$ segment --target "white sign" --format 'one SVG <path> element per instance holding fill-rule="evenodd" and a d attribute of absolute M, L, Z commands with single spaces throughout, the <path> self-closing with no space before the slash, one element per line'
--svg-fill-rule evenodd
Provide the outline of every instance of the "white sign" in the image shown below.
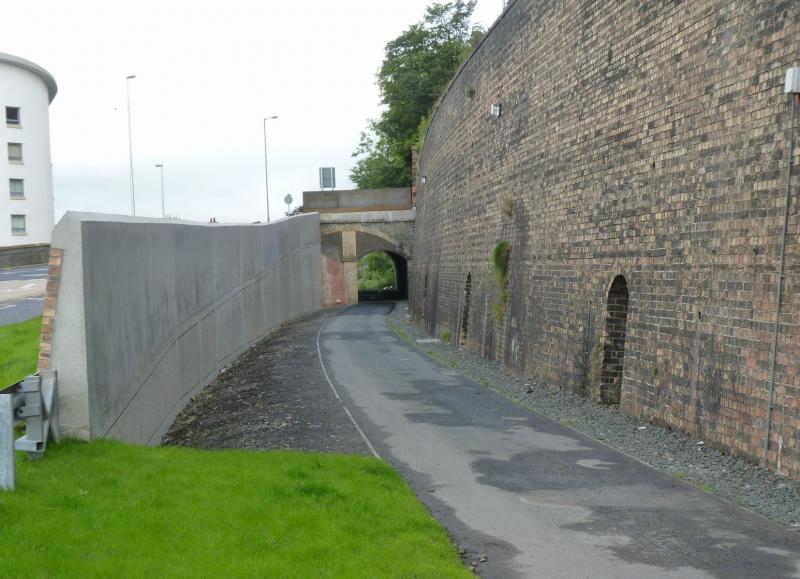
<path fill-rule="evenodd" d="M 320 189 L 334 189 L 336 185 L 335 176 L 335 168 L 331 167 L 323 167 L 319 169 L 320 179 Z"/>

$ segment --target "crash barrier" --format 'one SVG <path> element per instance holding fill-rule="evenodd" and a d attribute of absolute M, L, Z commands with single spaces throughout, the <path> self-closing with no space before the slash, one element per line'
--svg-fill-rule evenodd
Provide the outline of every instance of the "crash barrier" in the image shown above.
<path fill-rule="evenodd" d="M 44 454 L 48 440 L 58 441 L 59 435 L 57 375 L 55 371 L 42 371 L 0 391 L 0 489 L 11 490 L 15 489 L 15 476 L 16 472 L 15 457 L 16 451 L 27 452 L 29 457 L 38 458 Z M 24 423 L 24 434 L 14 441 L 15 428 L 18 423 Z"/>

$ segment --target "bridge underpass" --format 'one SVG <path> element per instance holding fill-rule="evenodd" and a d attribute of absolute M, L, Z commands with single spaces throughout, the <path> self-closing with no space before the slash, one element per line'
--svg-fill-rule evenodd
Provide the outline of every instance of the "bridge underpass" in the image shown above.
<path fill-rule="evenodd" d="M 391 290 L 361 293 L 361 300 L 366 301 L 377 299 L 405 299 L 408 295 L 408 274 L 409 262 L 412 258 L 414 229 L 416 210 L 412 206 L 412 197 L 410 188 L 349 191 L 322 191 L 304 192 L 303 212 L 320 212 L 320 222 L 322 265 L 322 292 L 323 306 L 329 307 L 359 303 L 358 274 L 358 260 L 375 251 L 383 251 L 393 260 L 396 276 L 395 287 Z"/>

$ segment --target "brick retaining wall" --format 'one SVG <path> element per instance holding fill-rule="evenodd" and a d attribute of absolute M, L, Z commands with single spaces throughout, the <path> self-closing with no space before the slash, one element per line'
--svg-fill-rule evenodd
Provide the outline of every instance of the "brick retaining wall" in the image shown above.
<path fill-rule="evenodd" d="M 775 1 L 607 2 L 516 0 L 455 78 L 436 112 L 420 156 L 417 224 L 410 307 L 435 333 L 448 328 L 455 341 L 461 335 L 466 277 L 472 275 L 465 347 L 502 362 L 509 368 L 611 403 L 618 394 L 623 411 L 666 424 L 755 459 L 762 456 L 788 152 L 789 102 L 782 85 L 786 68 L 800 65 L 800 4 Z M 784 293 L 776 368 L 769 462 L 771 467 L 800 477 L 800 401 L 797 378 L 800 327 L 797 174 L 792 182 Z M 496 320 L 492 305 L 499 291 L 490 271 L 489 254 L 500 238 L 512 243 L 507 305 L 502 320 Z M 623 341 L 612 319 L 622 319 L 621 291 L 611 289 L 619 275 L 627 291 Z M 621 392 L 614 393 L 615 347 L 623 344 Z M 489 114 L 492 103 L 503 105 L 498 119 Z"/>

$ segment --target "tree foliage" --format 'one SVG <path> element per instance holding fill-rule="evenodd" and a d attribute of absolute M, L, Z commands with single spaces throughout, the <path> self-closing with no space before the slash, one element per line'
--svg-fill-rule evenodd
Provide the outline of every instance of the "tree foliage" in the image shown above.
<path fill-rule="evenodd" d="M 482 29 L 470 22 L 477 0 L 454 0 L 446 3 L 435 3 L 428 7 L 423 20 L 411 26 L 395 39 L 386 44 L 384 60 L 376 78 L 384 108 L 379 119 L 371 121 L 361 136 L 361 142 L 353 155 L 359 158 L 351 172 L 351 179 L 360 188 L 409 186 L 411 182 L 411 149 L 420 139 L 420 126 L 455 73 L 458 67 L 477 44 L 483 34 Z"/>
<path fill-rule="evenodd" d="M 374 290 L 383 289 L 389 287 L 396 287 L 396 278 L 395 267 L 393 262 L 389 255 L 382 251 L 374 251 L 361 258 L 358 263 L 357 277 L 359 290 Z"/>

